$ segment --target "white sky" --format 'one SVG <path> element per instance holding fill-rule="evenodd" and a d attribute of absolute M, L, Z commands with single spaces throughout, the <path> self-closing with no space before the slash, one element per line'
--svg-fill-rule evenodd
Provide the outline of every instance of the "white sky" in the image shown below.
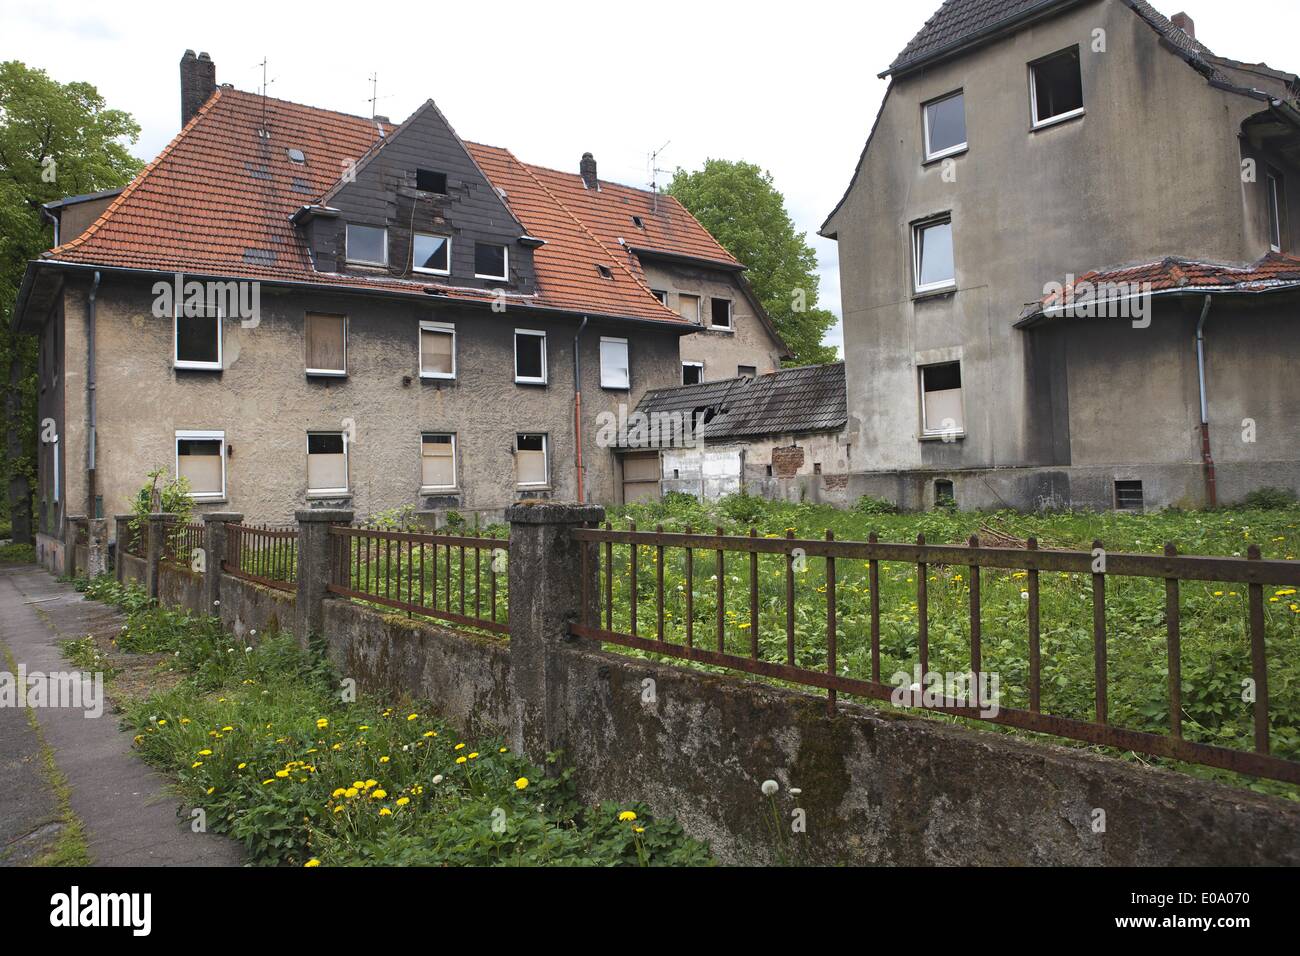
<path fill-rule="evenodd" d="M 179 60 L 186 47 L 211 53 L 219 82 L 254 91 L 261 84 L 261 59 L 268 58 L 272 96 L 357 114 L 369 114 L 370 73 L 379 72 L 379 112 L 398 122 L 431 96 L 465 139 L 509 148 L 524 161 L 576 172 L 581 152 L 594 152 L 602 178 L 643 186 L 650 181 L 648 153 L 667 143 L 659 163 L 665 183 L 675 167 L 697 168 L 709 157 L 747 160 L 770 170 L 799 229 L 807 232 L 819 255 L 822 303 L 839 314 L 837 246 L 814 233 L 844 192 L 887 85 L 876 78 L 940 4 L 940 0 L 775 3 L 768 0 L 656 0 L 655 4 L 504 0 L 456 7 L 434 3 L 219 3 L 0 0 L 0 60 L 16 59 L 45 69 L 58 81 L 84 80 L 96 85 L 111 106 L 130 111 L 143 128 L 134 153 L 151 160 L 179 128 Z M 1220 54 L 1300 71 L 1293 43 L 1300 32 L 1300 3 L 1293 0 L 1154 0 L 1164 14 L 1185 10 L 1196 22 L 1198 38 Z M 840 345 L 838 327 L 827 340 Z"/>

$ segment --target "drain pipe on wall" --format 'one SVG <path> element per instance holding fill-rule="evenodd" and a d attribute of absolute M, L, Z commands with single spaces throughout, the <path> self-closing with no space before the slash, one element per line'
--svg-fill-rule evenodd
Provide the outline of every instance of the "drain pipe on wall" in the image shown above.
<path fill-rule="evenodd" d="M 1208 401 L 1206 379 L 1205 356 L 1205 339 L 1204 330 L 1212 304 L 1212 296 L 1206 295 L 1196 330 L 1197 361 L 1200 407 L 1202 455 L 1205 471 L 1206 490 L 1209 508 L 1217 507 L 1217 492 L 1215 466 L 1210 446 Z"/>
<path fill-rule="evenodd" d="M 96 495 L 96 440 L 97 418 L 96 393 L 96 300 L 102 276 L 97 269 L 94 274 L 87 305 L 87 391 L 88 413 L 87 474 L 87 502 L 86 515 L 92 519 L 98 517 L 95 505 Z"/>
<path fill-rule="evenodd" d="M 577 504 L 585 504 L 585 490 L 581 416 L 582 418 L 580 340 L 589 320 L 587 316 L 584 316 L 574 337 L 574 368 L 575 372 L 574 393 L 574 407 L 575 461 L 577 484 Z"/>

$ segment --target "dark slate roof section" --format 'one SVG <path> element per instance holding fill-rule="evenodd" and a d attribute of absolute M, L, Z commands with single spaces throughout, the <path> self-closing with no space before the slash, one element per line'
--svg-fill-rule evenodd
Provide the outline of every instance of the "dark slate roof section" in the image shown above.
<path fill-rule="evenodd" d="M 935 12 L 889 67 L 885 74 L 904 72 L 985 36 L 991 35 L 1027 17 L 1078 0 L 946 0 L 939 10 Z"/>
<path fill-rule="evenodd" d="M 716 413 L 707 421 L 705 443 L 780 435 L 840 430 L 847 422 L 847 407 L 844 362 L 786 369 L 749 379 L 740 378 L 648 391 L 636 411 L 649 415 L 657 413 L 681 413 L 689 416 L 708 408 Z"/>

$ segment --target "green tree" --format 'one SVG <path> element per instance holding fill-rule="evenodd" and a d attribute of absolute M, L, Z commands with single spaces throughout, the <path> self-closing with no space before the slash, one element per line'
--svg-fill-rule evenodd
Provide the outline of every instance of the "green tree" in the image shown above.
<path fill-rule="evenodd" d="M 3 506 L 12 522 L 15 541 L 32 540 L 32 495 L 35 482 L 36 418 L 36 364 L 38 344 L 34 337 L 16 335 L 12 328 L 14 307 L 27 262 L 49 247 L 51 232 L 41 213 L 40 205 L 66 196 L 84 194 L 122 186 L 133 177 L 141 165 L 126 148 L 138 138 L 139 126 L 123 111 L 108 108 L 95 87 L 84 82 L 58 83 L 44 72 L 17 61 L 0 62 L 0 377 L 5 377 L 4 416 L 7 439 L 0 451 L 0 475 L 8 488 Z"/>
<path fill-rule="evenodd" d="M 771 175 L 750 162 L 708 159 L 700 171 L 690 172 L 678 168 L 667 191 L 684 205 L 730 253 L 749 268 L 746 275 L 757 296 L 795 356 L 790 365 L 805 365 L 836 361 L 836 350 L 821 341 L 836 320 L 831 312 L 817 307 L 819 291 L 816 253 L 806 240 L 806 233 L 797 233 L 781 193 L 774 187 Z"/>

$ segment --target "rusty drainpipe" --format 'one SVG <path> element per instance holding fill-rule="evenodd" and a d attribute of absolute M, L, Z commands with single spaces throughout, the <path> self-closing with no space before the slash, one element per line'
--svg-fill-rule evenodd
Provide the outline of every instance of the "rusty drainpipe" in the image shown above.
<path fill-rule="evenodd" d="M 588 323 L 588 317 L 584 315 L 574 338 L 574 361 L 575 373 L 574 396 L 574 425 L 576 454 L 575 461 L 577 484 L 577 503 L 585 504 L 584 470 L 582 444 L 581 407 L 581 376 L 580 339 Z"/>
<path fill-rule="evenodd" d="M 1209 508 L 1217 507 L 1217 490 L 1215 468 L 1210 442 L 1208 404 L 1205 363 L 1205 341 L 1204 328 L 1211 308 L 1212 296 L 1206 295 L 1196 331 L 1197 364 L 1198 372 L 1200 407 L 1202 455 L 1205 471 L 1206 490 Z"/>

